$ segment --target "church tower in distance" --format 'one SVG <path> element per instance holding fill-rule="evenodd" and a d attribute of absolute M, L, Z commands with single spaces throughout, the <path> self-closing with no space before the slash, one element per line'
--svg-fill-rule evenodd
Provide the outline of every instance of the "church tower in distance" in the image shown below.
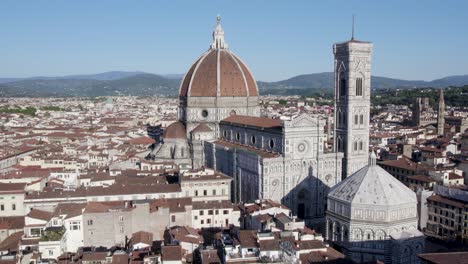
<path fill-rule="evenodd" d="M 443 90 L 441 89 L 439 93 L 438 108 L 437 128 L 437 134 L 443 136 L 444 134 L 445 116 L 445 104 Z"/>
<path fill-rule="evenodd" d="M 342 174 L 343 179 L 365 166 L 368 162 L 370 105 L 371 79 L 371 55 L 373 43 L 355 40 L 354 37 L 350 40 L 345 42 L 333 44 L 334 57 L 335 99 L 335 150 L 344 153 Z"/>

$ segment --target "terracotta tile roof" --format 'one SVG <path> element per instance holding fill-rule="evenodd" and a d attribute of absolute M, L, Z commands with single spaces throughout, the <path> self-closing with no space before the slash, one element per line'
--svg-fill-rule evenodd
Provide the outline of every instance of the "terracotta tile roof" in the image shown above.
<path fill-rule="evenodd" d="M 112 257 L 112 264 L 128 264 L 129 258 L 130 257 L 126 254 L 114 254 Z"/>
<path fill-rule="evenodd" d="M 26 184 L 27 183 L 0 183 L 0 193 L 4 194 L 13 193 L 23 193 L 26 191 L 24 191 Z"/>
<path fill-rule="evenodd" d="M 26 216 L 35 219 L 40 219 L 38 220 L 48 221 L 52 218 L 53 214 L 50 212 L 45 211 L 33 208 Z"/>
<path fill-rule="evenodd" d="M 104 261 L 106 258 L 108 254 L 108 252 L 84 252 L 82 257 L 82 261 Z"/>
<path fill-rule="evenodd" d="M 18 250 L 19 246 L 19 244 L 24 233 L 25 232 L 21 231 L 12 234 L 3 240 L 0 244 L 0 251 L 7 251 L 9 250 L 14 251 Z"/>
<path fill-rule="evenodd" d="M 419 254 L 418 257 L 423 260 L 427 263 L 436 264 L 468 264 L 468 252 L 450 252 L 448 253 L 429 253 Z"/>
<path fill-rule="evenodd" d="M 16 251 L 18 250 L 21 239 L 24 233 L 23 231 L 19 231 L 19 232 L 14 233 L 9 236 L 3 240 L 0 244 L 0 251 Z"/>
<path fill-rule="evenodd" d="M 397 160 L 387 160 L 379 163 L 379 164 L 388 166 L 393 167 L 405 169 L 413 171 L 417 171 L 430 170 L 431 168 L 430 166 L 424 163 L 419 163 L 419 164 L 405 157 L 402 158 Z"/>
<path fill-rule="evenodd" d="M 142 183 L 138 183 L 137 179 L 126 182 L 122 182 L 118 179 L 116 183 L 108 187 L 80 187 L 73 191 L 57 190 L 51 190 L 39 192 L 31 192 L 26 195 L 26 200 L 54 198 L 61 198 L 65 199 L 70 197 L 83 198 L 94 196 L 108 196 L 132 194 L 162 193 L 173 193 L 180 192 L 181 188 L 179 184 L 170 184 L 161 182 L 157 182 L 157 177 L 140 177 L 143 178 L 149 178 L 147 179 L 141 179 Z M 152 181 L 154 182 L 148 182 L 148 180 Z"/>
<path fill-rule="evenodd" d="M 219 61 L 220 67 L 219 76 L 220 74 L 219 83 L 219 92 L 220 96 L 224 96 L 228 97 L 235 96 L 248 96 L 248 90 L 244 78 L 244 74 L 242 70 L 239 66 L 237 61 L 231 54 L 231 52 L 221 50 L 219 53 Z"/>
<path fill-rule="evenodd" d="M 257 231 L 255 230 L 239 230 L 238 235 L 238 239 L 240 243 L 243 248 L 258 248 L 259 246 L 257 242 Z"/>
<path fill-rule="evenodd" d="M 436 148 L 430 147 L 420 147 L 419 149 L 422 151 L 427 152 L 431 152 L 440 153 L 445 152 L 443 151 L 445 150 Z"/>
<path fill-rule="evenodd" d="M 267 222 L 268 221 L 272 219 L 272 217 L 268 214 L 258 214 L 260 215 L 256 215 L 255 217 L 257 220 L 258 221 L 261 223 Z"/>
<path fill-rule="evenodd" d="M 193 74 L 188 88 L 187 89 L 187 95 L 182 95 L 180 96 L 205 97 L 215 97 L 217 94 L 217 72 L 218 60 L 217 51 L 211 50 L 204 54 L 204 56 L 198 63 L 198 65 Z"/>
<path fill-rule="evenodd" d="M 119 209 L 124 210 L 129 208 L 129 206 L 123 201 L 114 201 L 110 202 L 88 202 L 85 207 L 84 209 L 84 213 L 102 213 L 107 212 L 110 210 L 115 210 Z"/>
<path fill-rule="evenodd" d="M 240 125 L 258 127 L 264 128 L 268 128 L 281 129 L 282 125 L 280 119 L 273 119 L 265 117 L 244 116 L 242 115 L 232 115 L 222 120 L 221 119 L 221 123 L 235 124 Z"/>
<path fill-rule="evenodd" d="M 187 206 L 191 206 L 192 204 L 192 199 L 190 198 L 173 198 L 169 199 L 161 199 L 151 200 L 150 203 L 150 212 L 152 212 L 156 211 L 160 208 L 169 208 L 170 213 L 179 212 L 185 212 L 185 207 Z"/>
<path fill-rule="evenodd" d="M 426 183 L 432 182 L 436 182 L 436 180 L 426 175 L 410 175 L 412 176 L 407 176 L 408 179 L 411 179 L 422 182 L 428 182 Z"/>
<path fill-rule="evenodd" d="M 133 233 L 131 239 L 132 244 L 134 245 L 138 243 L 143 243 L 148 245 L 151 246 L 153 241 L 153 234 L 149 232 L 142 231 L 138 231 L 138 232 Z"/>
<path fill-rule="evenodd" d="M 330 247 L 329 247 L 324 251 L 321 250 L 317 251 L 313 251 L 309 253 L 306 253 L 300 254 L 300 259 L 302 264 L 317 263 L 333 262 L 333 261 L 341 259 L 345 260 L 345 256 L 341 253 Z"/>
<path fill-rule="evenodd" d="M 204 239 L 203 238 L 200 234 L 198 229 L 193 228 L 186 226 L 176 226 L 170 228 L 169 233 L 172 237 L 174 239 L 178 241 L 183 242 L 195 244 L 197 245 L 203 243 Z"/>
<path fill-rule="evenodd" d="M 180 245 L 176 245 L 174 246 L 164 246 L 163 245 L 161 254 L 163 262 L 164 261 L 178 261 L 182 260 L 182 249 Z"/>
<path fill-rule="evenodd" d="M 435 202 L 440 202 L 438 203 L 446 204 L 460 208 L 464 208 L 463 207 L 468 205 L 468 204 L 462 201 L 454 200 L 456 199 L 451 199 L 438 195 L 433 195 L 429 197 L 428 196 L 427 200 Z"/>
<path fill-rule="evenodd" d="M 68 219 L 77 216 L 81 215 L 86 206 L 86 203 L 59 203 L 55 209 L 53 216 L 57 217 L 61 215 L 66 215 L 65 219 Z"/>
<path fill-rule="evenodd" d="M 259 247 L 261 251 L 275 251 L 280 250 L 280 240 L 276 238 L 274 238 L 272 239 L 260 240 L 259 243 Z"/>
<path fill-rule="evenodd" d="M 235 97 L 258 96 L 258 89 L 255 81 L 251 73 L 242 61 L 229 50 L 225 49 L 218 50 L 216 49 L 211 49 L 206 52 L 192 65 L 181 83 L 180 92 L 180 97 L 214 97 L 218 96 L 227 97 Z"/>
<path fill-rule="evenodd" d="M 146 136 L 142 136 L 144 137 L 140 137 L 132 139 L 128 141 L 130 144 L 137 145 L 149 145 L 154 143 L 155 141 L 152 139 Z"/>
<path fill-rule="evenodd" d="M 182 97 L 186 97 L 188 93 L 188 88 L 193 75 L 193 73 L 199 62 L 203 57 L 203 55 L 198 59 L 196 60 L 190 68 L 189 70 L 184 77 L 181 83 L 179 94 Z"/>
<path fill-rule="evenodd" d="M 299 240 L 298 242 L 297 240 L 297 245 L 300 250 L 307 249 L 318 249 L 323 248 L 325 247 L 324 243 L 320 240 Z"/>
<path fill-rule="evenodd" d="M 197 210 L 214 209 L 219 209 L 232 208 L 234 207 L 230 200 L 224 200 L 222 201 L 216 200 L 212 201 L 197 201 L 193 202 L 193 210 Z"/>
<path fill-rule="evenodd" d="M 204 123 L 201 123 L 195 128 L 190 132 L 194 133 L 201 132 L 199 133 L 207 132 L 211 132 L 213 131 L 209 126 Z"/>
<path fill-rule="evenodd" d="M 185 139 L 187 138 L 186 134 L 186 130 L 185 125 L 181 122 L 174 122 L 165 129 L 163 133 L 163 138 L 168 139 Z"/>
<path fill-rule="evenodd" d="M 22 244 L 20 245 L 38 245 L 40 239 L 38 238 L 36 239 L 22 239 L 20 243 Z"/>
<path fill-rule="evenodd" d="M 0 220 L 0 229 L 20 229 L 24 228 L 25 223 L 24 218 L 23 216 L 14 216 L 12 217 L 1 217 Z"/>
<path fill-rule="evenodd" d="M 463 179 L 464 177 L 460 175 L 453 173 L 449 173 L 449 180 L 452 180 Z"/>
<path fill-rule="evenodd" d="M 249 146 L 239 144 L 223 140 L 218 140 L 213 142 L 214 144 L 228 148 L 234 148 L 243 150 L 255 154 L 264 158 L 271 158 L 278 157 L 281 156 L 277 153 L 269 152 L 259 149 L 254 148 Z"/>

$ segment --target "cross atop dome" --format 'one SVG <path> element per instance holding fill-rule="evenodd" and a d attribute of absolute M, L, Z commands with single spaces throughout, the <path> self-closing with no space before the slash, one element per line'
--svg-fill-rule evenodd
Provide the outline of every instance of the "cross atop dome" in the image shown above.
<path fill-rule="evenodd" d="M 218 14 L 217 19 L 217 24 L 215 29 L 213 32 L 213 40 L 211 45 L 211 49 L 227 49 L 228 47 L 227 43 L 225 43 L 224 36 L 224 32 L 221 25 L 221 18 Z"/>

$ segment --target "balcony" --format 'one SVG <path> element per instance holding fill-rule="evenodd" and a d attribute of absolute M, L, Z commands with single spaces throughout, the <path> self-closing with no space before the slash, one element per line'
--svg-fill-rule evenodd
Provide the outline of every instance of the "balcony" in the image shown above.
<path fill-rule="evenodd" d="M 57 241 L 61 240 L 66 230 L 64 230 L 66 229 L 62 226 L 58 227 L 47 227 L 43 232 L 41 238 L 40 236 L 40 241 L 42 242 Z"/>

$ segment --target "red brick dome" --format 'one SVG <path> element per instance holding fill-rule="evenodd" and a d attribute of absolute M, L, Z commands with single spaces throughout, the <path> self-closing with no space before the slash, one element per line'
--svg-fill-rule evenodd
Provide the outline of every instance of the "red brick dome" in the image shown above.
<path fill-rule="evenodd" d="M 227 48 L 227 44 L 224 41 L 224 32 L 221 27 L 220 23 L 220 19 L 218 16 L 218 23 L 213 35 L 213 41 L 210 49 L 201 56 L 190 68 L 184 77 L 180 89 L 180 97 L 239 97 L 258 96 L 258 89 L 255 80 L 246 65 L 232 52 Z"/>
<path fill-rule="evenodd" d="M 180 122 L 175 122 L 171 124 L 164 130 L 163 134 L 163 138 L 166 139 L 185 139 L 187 138 L 186 133 L 186 129 L 184 124 Z"/>
<path fill-rule="evenodd" d="M 182 81 L 180 89 L 180 97 L 187 97 L 237 97 L 258 96 L 258 91 L 256 83 L 252 75 L 244 63 L 233 53 L 227 49 L 211 49 L 206 52 L 192 65 Z"/>

